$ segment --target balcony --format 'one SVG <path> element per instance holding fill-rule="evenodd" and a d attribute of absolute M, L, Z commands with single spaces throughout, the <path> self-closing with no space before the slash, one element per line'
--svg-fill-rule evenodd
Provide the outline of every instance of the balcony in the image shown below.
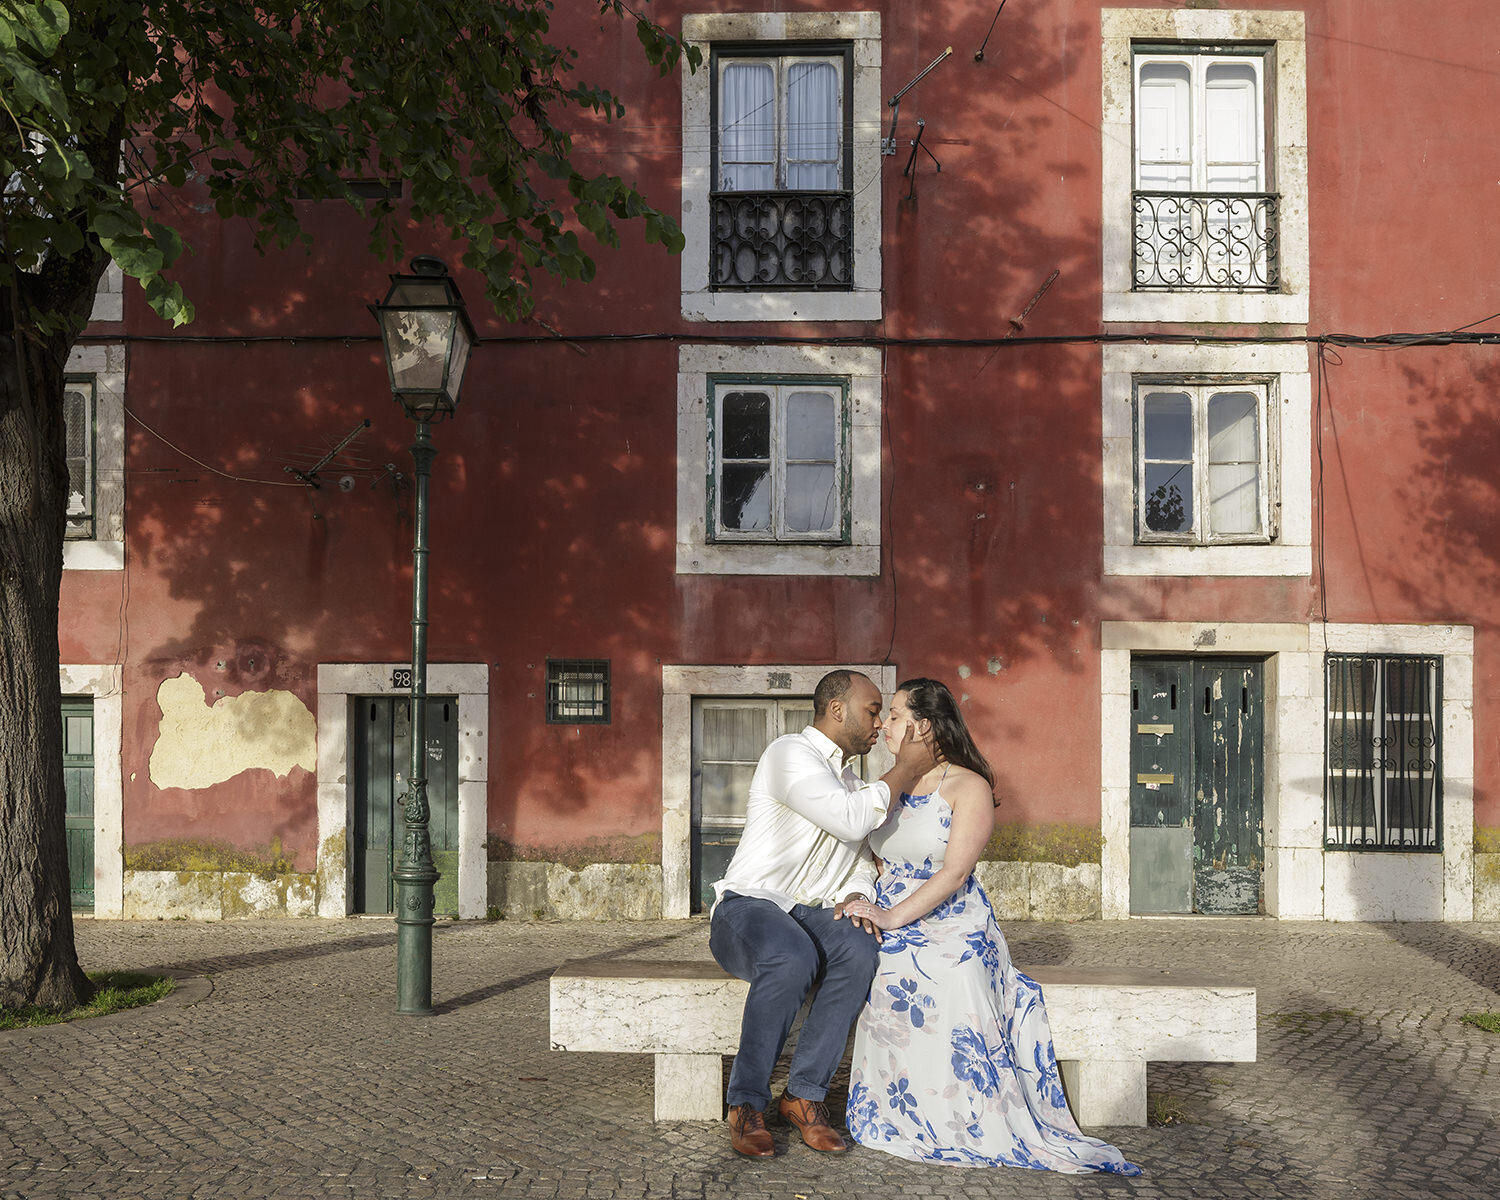
<path fill-rule="evenodd" d="M 711 196 L 713 240 L 712 289 L 721 290 L 775 289 L 780 290 L 851 290 L 853 283 L 853 198 L 850 192 L 781 191 L 717 193 Z"/>
<path fill-rule="evenodd" d="M 1278 220 L 1279 195 L 1267 193 L 1137 192 L 1133 192 L 1133 291 L 1279 291 Z"/>

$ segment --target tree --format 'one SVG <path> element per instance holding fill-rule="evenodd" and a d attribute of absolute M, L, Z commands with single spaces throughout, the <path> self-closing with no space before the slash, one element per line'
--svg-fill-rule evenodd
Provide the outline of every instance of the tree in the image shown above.
<path fill-rule="evenodd" d="M 680 252 L 683 240 L 675 224 L 617 176 L 583 174 L 571 164 L 570 118 L 618 119 L 624 108 L 611 93 L 574 78 L 577 52 L 549 42 L 550 0 L 261 0 L 257 4 L 162 0 L 133 5 L 99 0 L 0 2 L 0 297 L 0 825 L 0 1006 L 68 1007 L 90 990 L 74 951 L 65 848 L 58 659 L 58 610 L 68 485 L 63 420 L 63 375 L 71 345 L 86 323 L 99 278 L 111 259 L 140 284 L 153 310 L 176 325 L 192 320 L 192 304 L 170 272 L 184 248 L 180 235 L 139 202 L 158 189 L 201 188 L 222 216 L 248 218 L 261 249 L 310 241 L 297 222 L 296 199 L 342 199 L 371 218 L 371 252 L 389 262 L 403 257 L 399 217 L 436 227 L 463 244 L 462 263 L 483 275 L 487 296 L 500 314 L 514 319 L 529 312 L 532 271 L 587 281 L 594 271 L 577 229 L 610 246 L 617 242 L 614 220 L 641 219 L 648 239 Z M 632 22 L 648 61 L 668 75 L 685 52 L 679 41 L 621 0 L 594 0 L 603 18 Z M 360 200 L 348 180 L 373 177 L 403 181 L 406 207 Z"/>

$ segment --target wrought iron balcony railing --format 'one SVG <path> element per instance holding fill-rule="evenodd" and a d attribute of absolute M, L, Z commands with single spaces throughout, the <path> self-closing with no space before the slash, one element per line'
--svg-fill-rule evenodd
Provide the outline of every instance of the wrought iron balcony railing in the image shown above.
<path fill-rule="evenodd" d="M 1276 291 L 1279 287 L 1279 195 L 1267 193 L 1136 192 L 1134 196 L 1134 226 L 1133 289 L 1139 291 L 1231 290 L 1248 291 Z"/>
<path fill-rule="evenodd" d="M 850 290 L 853 284 L 853 198 L 850 192 L 783 191 L 718 193 L 711 196 L 713 235 L 712 288 L 727 290 L 749 288 Z"/>

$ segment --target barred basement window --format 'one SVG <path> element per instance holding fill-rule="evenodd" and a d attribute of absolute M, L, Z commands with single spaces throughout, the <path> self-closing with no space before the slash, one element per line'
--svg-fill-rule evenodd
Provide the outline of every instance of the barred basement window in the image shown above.
<path fill-rule="evenodd" d="M 1325 656 L 1326 704 L 1325 848 L 1341 850 L 1397 850 L 1411 852 L 1440 852 L 1442 848 L 1441 695 L 1441 657 L 1432 656 L 1331 654 Z"/>
<path fill-rule="evenodd" d="M 610 724 L 610 660 L 549 660 L 547 664 L 547 722 L 571 724 Z"/>

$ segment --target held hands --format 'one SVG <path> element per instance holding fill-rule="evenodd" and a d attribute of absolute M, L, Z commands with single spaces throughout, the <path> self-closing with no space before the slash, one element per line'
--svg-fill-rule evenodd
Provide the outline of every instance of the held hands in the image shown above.
<path fill-rule="evenodd" d="M 842 906 L 843 914 L 871 932 L 898 928 L 898 922 L 894 920 L 891 910 L 882 907 L 870 900 L 859 897 L 846 900 Z"/>
<path fill-rule="evenodd" d="M 878 936 L 881 928 L 863 911 L 857 914 L 855 910 L 857 905 L 869 906 L 870 902 L 857 893 L 852 893 L 842 901 L 835 905 L 834 912 L 835 920 L 847 918 L 864 931 L 872 935 Z"/>

